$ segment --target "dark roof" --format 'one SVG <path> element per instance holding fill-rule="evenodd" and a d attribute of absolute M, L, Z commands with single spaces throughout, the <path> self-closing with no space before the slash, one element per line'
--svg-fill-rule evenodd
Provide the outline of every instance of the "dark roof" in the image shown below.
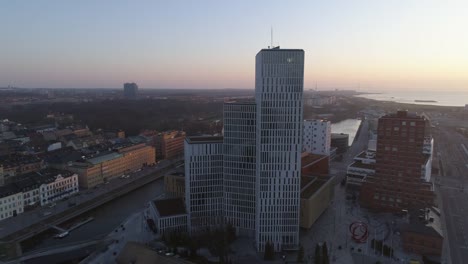
<path fill-rule="evenodd" d="M 186 137 L 186 141 L 190 144 L 195 144 L 212 143 L 222 143 L 223 141 L 223 137 L 221 136 L 193 136 L 189 137 Z"/>
<path fill-rule="evenodd" d="M 375 164 L 367 164 L 363 163 L 360 161 L 356 161 L 350 165 L 348 166 L 353 167 L 360 168 L 364 169 L 375 170 Z"/>
<path fill-rule="evenodd" d="M 43 169 L 37 172 L 32 172 L 22 175 L 14 177 L 14 182 L 8 184 L 0 188 L 0 197 L 4 197 L 23 191 L 23 192 L 28 191 L 32 189 L 38 188 L 41 184 L 47 184 L 54 181 L 59 174 L 64 178 L 71 177 L 74 173 L 69 171 L 56 169 L 52 168 L 46 168 L 48 169 Z"/>
<path fill-rule="evenodd" d="M 441 227 L 441 223 L 440 218 L 438 215 L 438 209 L 431 208 L 429 209 L 420 209 L 423 210 L 427 210 L 427 215 L 423 213 L 422 214 L 424 216 L 422 221 L 418 216 L 422 213 L 417 211 L 410 211 L 410 219 L 409 223 L 404 223 L 400 225 L 401 232 L 409 232 L 421 234 L 426 235 L 442 237 L 443 239 L 443 233 Z"/>
<path fill-rule="evenodd" d="M 331 136 L 332 139 L 343 138 L 343 139 L 345 138 L 349 138 L 349 134 L 339 133 L 332 133 Z"/>
<path fill-rule="evenodd" d="M 0 187 L 0 198 L 6 197 L 17 193 L 19 192 L 18 188 L 14 185 L 8 184 L 9 185 L 1 186 Z"/>
<path fill-rule="evenodd" d="M 302 168 L 304 168 L 310 166 L 323 159 L 328 159 L 328 156 L 326 155 L 321 155 L 317 154 L 307 153 L 305 156 L 304 153 L 302 157 L 301 158 L 301 164 Z"/>
<path fill-rule="evenodd" d="M 319 190 L 327 181 L 327 179 L 317 179 L 314 181 L 307 187 L 303 190 L 301 191 L 301 195 L 300 193 L 302 199 L 307 199 L 309 198 Z M 331 179 L 330 177 L 329 179 Z"/>
<path fill-rule="evenodd" d="M 260 51 L 272 51 L 276 52 L 281 51 L 300 51 L 304 52 L 304 50 L 302 49 L 282 49 L 278 46 L 279 47 L 274 47 L 270 49 L 263 49 Z"/>
<path fill-rule="evenodd" d="M 177 215 L 186 214 L 185 206 L 183 200 L 180 198 L 172 198 L 174 199 L 153 200 L 155 207 L 159 213 L 160 216 L 163 217 Z"/>

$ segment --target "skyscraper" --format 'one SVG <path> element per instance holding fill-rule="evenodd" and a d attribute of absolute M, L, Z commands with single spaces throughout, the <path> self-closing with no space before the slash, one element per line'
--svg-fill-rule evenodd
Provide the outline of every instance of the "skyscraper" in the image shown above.
<path fill-rule="evenodd" d="M 256 241 L 258 250 L 263 252 L 266 242 L 272 244 L 277 252 L 283 249 L 298 247 L 299 239 L 300 182 L 303 120 L 303 99 L 304 51 L 295 49 L 278 49 L 263 49 L 256 56 L 255 96 L 256 106 L 256 155 Z"/>
<path fill-rule="evenodd" d="M 229 102 L 224 104 L 224 191 L 224 211 L 226 222 L 231 224 L 236 228 L 239 235 L 244 236 L 254 237 L 255 232 L 256 188 L 255 190 L 256 178 L 256 107 L 255 102 Z"/>
<path fill-rule="evenodd" d="M 256 72 L 255 101 L 247 102 L 225 102 L 224 107 L 224 137 L 188 137 L 185 144 L 186 202 L 190 217 L 191 230 L 200 227 L 218 224 L 220 197 L 222 202 L 222 212 L 224 223 L 232 224 L 240 236 L 254 237 L 256 246 L 259 251 L 264 251 L 266 243 L 272 244 L 276 251 L 297 248 L 299 244 L 300 191 L 303 120 L 303 94 L 304 50 L 282 49 L 263 49 L 256 55 Z M 222 171 L 218 170 L 221 161 Z"/>
<path fill-rule="evenodd" d="M 136 99 L 138 90 L 138 87 L 136 83 L 124 83 L 124 98 L 129 99 Z"/>
<path fill-rule="evenodd" d="M 400 211 L 403 209 L 417 209 L 432 206 L 434 197 L 433 186 L 430 180 L 433 148 L 433 140 L 430 133 L 429 121 L 422 117 L 403 111 L 398 111 L 397 113 L 384 116 L 379 119 L 378 126 L 378 130 L 375 175 L 368 177 L 362 188 L 360 197 L 362 204 L 376 211 Z"/>
<path fill-rule="evenodd" d="M 188 229 L 192 232 L 204 231 L 206 229 L 223 223 L 223 137 L 205 137 L 186 137 L 184 149 L 185 151 L 185 201 L 189 216 L 189 224 Z"/>

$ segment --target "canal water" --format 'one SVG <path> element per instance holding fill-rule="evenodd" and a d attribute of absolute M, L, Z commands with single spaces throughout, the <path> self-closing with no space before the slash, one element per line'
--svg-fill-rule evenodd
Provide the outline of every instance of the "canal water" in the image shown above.
<path fill-rule="evenodd" d="M 146 206 L 147 202 L 163 194 L 164 190 L 164 183 L 163 179 L 159 179 L 101 206 L 80 216 L 76 221 L 90 217 L 94 217 L 94 220 L 72 231 L 67 237 L 60 239 L 52 238 L 58 232 L 51 230 L 34 239 L 34 245 L 29 245 L 27 250 L 34 250 L 62 245 L 82 241 L 91 240 L 97 237 L 108 234 L 115 229 L 131 215 L 141 210 Z"/>
<path fill-rule="evenodd" d="M 331 125 L 331 129 L 332 133 L 340 133 L 349 134 L 349 146 L 351 146 L 361 123 L 361 120 L 357 119 L 347 119 L 336 123 L 332 123 Z"/>

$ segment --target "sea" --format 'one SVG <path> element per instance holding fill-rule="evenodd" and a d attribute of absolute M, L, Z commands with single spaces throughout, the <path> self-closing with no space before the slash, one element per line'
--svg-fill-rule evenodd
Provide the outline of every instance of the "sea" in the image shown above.
<path fill-rule="evenodd" d="M 420 104 L 427 105 L 454 106 L 465 106 L 468 102 L 468 89 L 465 91 L 426 91 L 422 90 L 418 91 L 397 91 L 377 93 L 372 93 L 356 95 L 356 96 L 371 99 L 382 101 L 392 101 L 400 103 Z M 423 100 L 426 102 L 418 102 L 415 100 Z"/>

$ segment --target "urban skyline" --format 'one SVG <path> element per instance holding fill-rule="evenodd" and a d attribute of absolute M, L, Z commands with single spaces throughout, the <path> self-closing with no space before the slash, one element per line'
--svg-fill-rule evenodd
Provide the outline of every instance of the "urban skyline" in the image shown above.
<path fill-rule="evenodd" d="M 135 81 L 143 88 L 253 88 L 253 61 L 250 55 L 260 47 L 270 46 L 270 28 L 274 31 L 273 46 L 298 47 L 311 51 L 306 55 L 305 76 L 305 88 L 331 89 L 336 88 L 360 88 L 364 90 L 466 90 L 468 79 L 464 73 L 468 65 L 468 38 L 464 31 L 464 25 L 468 24 L 466 13 L 468 5 L 462 1 L 449 1 L 442 5 L 437 1 L 394 1 L 390 2 L 356 1 L 349 3 L 334 1 L 324 3 L 304 1 L 289 5 L 271 1 L 267 3 L 242 1 L 227 3 L 208 1 L 196 4 L 179 2 L 164 3 L 156 1 L 144 1 L 134 5 L 124 1 L 108 3 L 81 2 L 76 4 L 47 1 L 39 3 L 15 2 L 5 3 L 0 11 L 0 33 L 6 38 L 2 46 L 2 62 L 0 66 L 0 86 L 56 88 L 117 88 L 125 81 Z"/>

